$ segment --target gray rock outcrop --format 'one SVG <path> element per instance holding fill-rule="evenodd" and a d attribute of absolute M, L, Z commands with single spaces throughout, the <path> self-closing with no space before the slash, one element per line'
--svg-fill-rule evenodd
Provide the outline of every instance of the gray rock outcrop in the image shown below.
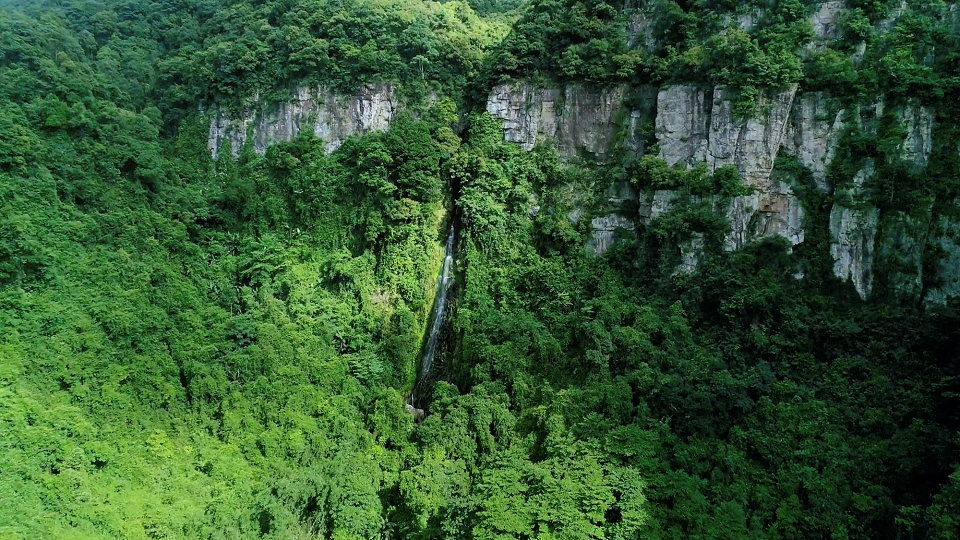
<path fill-rule="evenodd" d="M 638 198 L 635 188 L 628 182 L 615 182 L 608 187 L 604 195 L 600 210 L 602 214 L 593 216 L 590 223 L 591 233 L 585 244 L 586 248 L 596 255 L 602 255 L 612 246 L 618 231 L 634 231 L 636 227 L 636 220 L 627 213 L 625 207 Z M 568 219 L 575 224 L 583 212 L 582 207 L 577 207 L 568 214 Z"/>
<path fill-rule="evenodd" d="M 569 86 L 564 89 L 537 87 L 525 82 L 502 84 L 495 87 L 490 94 L 486 109 L 492 116 L 503 120 L 504 140 L 518 143 L 526 150 L 530 150 L 539 142 L 554 141 L 561 155 L 568 158 L 574 157 L 581 151 L 586 151 L 601 160 L 605 158 L 613 138 L 615 126 L 614 117 L 621 109 L 627 88 L 623 86 L 597 91 L 590 91 L 580 87 Z"/>
<path fill-rule="evenodd" d="M 731 232 L 726 241 L 725 249 L 738 249 L 749 242 L 769 236 L 783 236 L 795 245 L 803 241 L 802 217 L 803 211 L 799 201 L 795 198 L 789 185 L 771 183 L 770 177 L 785 131 L 796 91 L 795 87 L 785 91 L 766 93 L 756 103 L 753 113 L 746 119 L 737 119 L 734 115 L 734 96 L 722 88 L 715 89 L 707 158 L 708 169 L 712 172 L 724 166 L 731 165 L 736 167 L 744 183 L 754 189 L 754 194 L 733 198 L 726 213 L 731 225 Z"/>
<path fill-rule="evenodd" d="M 827 167 L 833 159 L 842 133 L 845 110 L 832 110 L 827 96 L 822 92 L 812 92 L 799 95 L 795 98 L 786 132 L 782 141 L 783 148 L 796 157 L 799 162 L 810 170 L 819 190 L 826 193 L 829 189 L 826 180 Z"/>
<path fill-rule="evenodd" d="M 830 250 L 834 263 L 834 275 L 845 281 L 850 281 L 861 298 L 866 298 L 872 289 L 873 279 L 872 270 L 875 238 L 878 225 L 879 212 L 877 208 L 864 204 L 843 205 L 838 202 L 832 206 L 829 223 L 831 241 Z M 864 168 L 859 171 L 853 180 L 853 185 L 848 196 L 850 201 L 855 201 L 860 198 L 864 181 L 875 173 L 872 160 L 868 160 Z"/>
<path fill-rule="evenodd" d="M 935 269 L 936 274 L 933 286 L 928 289 L 925 296 L 926 301 L 938 304 L 946 304 L 948 299 L 960 297 L 960 222 L 951 219 L 943 216 L 939 221 L 939 225 L 936 238 L 937 247 L 941 250 L 941 257 L 937 263 Z M 956 204 L 960 207 L 960 199 Z"/>
<path fill-rule="evenodd" d="M 852 185 L 836 187 L 834 204 L 830 214 L 831 254 L 834 259 L 834 273 L 838 278 L 851 281 L 861 298 L 868 298 L 873 286 L 875 256 L 881 256 L 887 262 L 889 285 L 905 295 L 917 297 L 922 287 L 922 260 L 927 228 L 915 219 L 900 212 L 884 218 L 876 207 L 867 202 L 863 184 L 875 173 L 873 159 L 868 161 L 852 180 Z M 900 149 L 900 157 L 914 173 L 927 167 L 933 144 L 932 137 L 934 118 L 932 111 L 915 103 L 891 110 L 906 134 Z M 864 129 L 873 133 L 876 129 L 876 118 L 883 114 L 884 108 L 882 100 L 857 119 Z M 818 143 L 805 159 L 798 158 L 812 170 L 820 188 L 826 191 L 830 188 L 817 177 L 818 169 L 808 163 L 819 166 L 823 145 Z M 836 145 L 833 136 L 841 127 L 841 112 L 827 136 L 828 146 L 823 163 L 830 164 Z M 874 251 L 881 219 L 887 224 L 883 228 L 882 249 Z"/>
<path fill-rule="evenodd" d="M 830 213 L 831 255 L 834 260 L 834 274 L 842 280 L 850 281 L 861 298 L 866 299 L 872 288 L 872 269 L 874 246 L 878 220 L 878 209 L 869 207 L 856 209 L 838 206 L 834 206 Z"/>
<path fill-rule="evenodd" d="M 591 235 L 587 242 L 586 247 L 595 254 L 600 255 L 607 251 L 613 243 L 615 232 L 620 229 L 631 231 L 635 229 L 635 224 L 633 220 L 620 214 L 614 213 L 596 217 L 591 220 Z"/>
<path fill-rule="evenodd" d="M 892 287 L 915 296 L 922 288 L 922 259 L 929 231 L 916 223 L 929 223 L 929 218 L 885 216 L 866 199 L 871 195 L 862 185 L 875 173 L 871 159 L 853 179 L 827 177 L 848 124 L 877 136 L 881 117 L 893 115 L 905 135 L 899 145 L 900 157 L 914 174 L 927 167 L 932 150 L 936 116 L 931 109 L 912 103 L 885 110 L 883 101 L 844 110 L 824 92 L 796 93 L 796 88 L 762 92 L 752 113 L 743 118 L 734 114 L 736 95 L 724 88 L 708 88 L 686 85 L 666 86 L 656 90 L 656 98 L 632 99 L 631 103 L 649 103 L 644 110 L 624 110 L 623 99 L 637 95 L 637 90 L 619 86 L 612 89 L 590 91 L 582 87 L 540 88 L 525 82 L 497 86 L 488 98 L 487 111 L 504 121 L 504 138 L 528 149 L 545 140 L 555 141 L 562 156 L 569 159 L 584 150 L 603 160 L 620 145 L 637 157 L 646 152 L 638 134 L 644 122 L 652 123 L 659 156 L 670 166 L 693 166 L 702 162 L 710 173 L 728 165 L 736 168 L 745 184 L 753 189 L 752 194 L 735 197 L 724 207 L 717 206 L 721 199 L 713 198 L 713 211 L 725 214 L 732 228 L 723 245 L 731 251 L 761 238 L 779 236 L 796 245 L 804 241 L 804 208 L 794 193 L 794 185 L 771 174 L 781 149 L 811 172 L 818 191 L 837 195 L 829 220 L 835 276 L 850 281 L 864 299 L 873 289 L 875 256 L 898 263 L 898 274 L 887 277 Z M 636 225 L 648 225 L 673 206 L 678 194 L 667 189 L 637 195 L 635 218 L 620 212 L 593 212 L 592 230 L 587 246 L 599 254 L 608 248 L 616 229 L 630 229 Z M 844 12 L 844 2 L 832 0 L 818 4 L 810 22 L 819 40 L 840 38 L 839 18 Z M 702 240 L 682 247 L 682 271 L 691 271 L 701 257 L 695 252 L 704 245 Z M 960 252 L 947 225 L 938 225 L 945 239 L 931 238 L 947 253 Z M 946 285 L 928 294 L 937 301 L 960 292 Z M 631 29 L 641 32 L 647 22 L 640 12 L 631 20 Z M 948 283 L 950 270 L 939 271 Z"/>
<path fill-rule="evenodd" d="M 771 183 L 770 176 L 788 124 L 796 88 L 764 94 L 757 102 L 753 113 L 747 118 L 738 118 L 734 112 L 734 95 L 725 88 L 717 87 L 712 92 L 693 86 L 662 87 L 657 99 L 656 132 L 661 158 L 670 166 L 680 163 L 690 165 L 704 161 L 710 173 L 726 165 L 736 168 L 745 184 L 754 189 L 752 195 L 734 197 L 725 211 L 732 227 L 725 244 L 726 249 L 738 249 L 748 242 L 768 236 L 784 236 L 794 245 L 803 241 L 803 211 L 788 185 Z"/>
<path fill-rule="evenodd" d="M 846 2 L 842 0 L 829 0 L 815 5 L 816 7 L 810 18 L 811 25 L 816 41 L 821 42 L 829 40 L 837 39 L 841 37 L 841 16 L 847 12 Z"/>
<path fill-rule="evenodd" d="M 657 142 L 660 148 L 659 155 L 670 166 L 681 163 L 691 166 L 698 162 L 706 160 L 710 133 L 713 93 L 695 86 L 669 86 L 660 89 L 657 98 L 657 112 L 655 121 Z"/>
<path fill-rule="evenodd" d="M 658 45 L 656 28 L 658 20 L 662 19 L 658 12 L 656 3 L 648 0 L 641 1 L 639 7 L 632 8 L 627 17 L 626 35 L 628 47 L 635 47 L 652 51 L 656 49 Z"/>
<path fill-rule="evenodd" d="M 934 115 L 932 109 L 914 104 L 910 105 L 896 111 L 901 120 L 902 126 L 907 134 L 903 143 L 901 156 L 903 160 L 909 163 L 914 172 L 926 168 L 933 145 L 932 133 L 934 121 Z"/>
<path fill-rule="evenodd" d="M 730 165 L 736 166 L 745 184 L 761 190 L 766 188 L 784 134 L 797 87 L 781 92 L 764 93 L 757 102 L 751 115 L 745 119 L 736 118 L 734 114 L 734 94 L 721 87 L 714 89 L 713 108 L 711 115 L 707 160 L 708 169 L 712 172 L 723 166 Z"/>
<path fill-rule="evenodd" d="M 639 200 L 639 208 L 638 215 L 642 223 L 648 226 L 657 218 L 668 211 L 672 206 L 677 194 L 674 190 L 655 190 L 651 196 L 642 195 Z"/>
<path fill-rule="evenodd" d="M 224 144 L 230 143 L 231 154 L 235 157 L 249 141 L 256 153 L 263 154 L 270 143 L 289 141 L 297 137 L 304 129 L 308 129 L 323 141 L 326 152 L 334 151 L 350 136 L 368 132 L 386 130 L 398 104 L 391 84 L 378 85 L 367 85 L 351 96 L 340 96 L 325 88 L 315 88 L 297 87 L 292 101 L 262 110 L 250 110 L 237 115 L 218 110 L 212 115 L 207 146 L 215 160 Z"/>

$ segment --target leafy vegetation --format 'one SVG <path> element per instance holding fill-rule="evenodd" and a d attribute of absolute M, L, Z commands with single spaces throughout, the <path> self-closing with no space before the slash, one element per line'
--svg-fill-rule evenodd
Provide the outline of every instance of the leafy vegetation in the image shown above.
<path fill-rule="evenodd" d="M 954 39 L 935 24 L 941 8 L 919 9 L 881 37 L 875 26 L 890 11 L 881 4 L 853 5 L 844 40 L 804 57 L 796 47 L 809 36 L 805 5 L 783 1 L 753 29 L 731 29 L 721 15 L 743 9 L 724 3 L 657 3 L 660 50 L 632 48 L 624 30 L 631 11 L 601 3 L 535 0 L 506 35 L 516 2 L 274 1 L 111 1 L 0 5 L 0 538 L 401 538 L 443 539 L 563 538 L 957 538 L 960 520 L 957 306 L 923 309 L 883 295 L 863 304 L 832 278 L 825 214 L 831 203 L 797 161 L 781 155 L 774 172 L 797 187 L 809 210 L 808 243 L 791 254 L 774 240 L 731 253 L 707 249 L 695 274 L 674 273 L 679 246 L 694 237 L 721 238 L 726 226 L 713 208 L 746 191 L 734 169 L 673 169 L 651 155 L 629 164 L 566 166 L 549 147 L 527 152 L 503 141 L 502 125 L 485 114 L 459 115 L 456 104 L 480 75 L 548 77 L 591 82 L 702 80 L 738 87 L 748 103 L 752 89 L 797 83 L 805 71 L 848 103 L 888 88 L 894 101 L 916 96 L 931 103 L 956 97 L 951 55 L 934 46 Z M 277 100 L 291 84 L 324 84 L 345 93 L 370 80 L 395 81 L 408 95 L 439 95 L 421 116 L 398 112 L 388 131 L 351 138 L 331 154 L 311 135 L 212 161 L 205 145 L 209 120 L 197 106 Z M 956 144 L 938 143 L 926 172 L 909 171 L 899 154 L 904 128 L 888 113 L 873 130 L 850 129 L 829 178 L 842 187 L 872 154 L 880 173 L 863 187 L 891 215 L 945 202 L 956 180 Z M 640 190 L 672 189 L 681 200 L 639 235 L 622 238 L 601 258 L 582 249 L 591 209 L 570 197 L 570 185 L 583 195 L 612 178 L 631 180 Z M 427 417 L 417 425 L 407 411 L 448 224 L 458 225 L 457 279 Z M 848 60 L 859 39 L 867 44 L 859 72 Z M 943 121 L 937 141 L 955 141 L 955 124 Z"/>
<path fill-rule="evenodd" d="M 420 120 L 399 118 L 390 132 L 347 142 L 335 156 L 325 156 L 319 140 L 308 138 L 271 148 L 267 155 L 212 162 L 204 146 L 206 118 L 185 116 L 172 136 L 161 136 L 164 111 L 153 105 L 157 88 L 119 74 L 135 69 L 110 51 L 162 50 L 164 45 L 147 41 L 138 49 L 116 44 L 117 35 L 98 42 L 53 13 L 40 18 L 4 10 L 0 23 L 3 38 L 0 192 L 4 217 L 0 237 L 2 372 L 0 536 L 7 538 L 147 538 L 292 537 L 314 534 L 348 538 L 376 536 L 386 529 L 381 496 L 398 486 L 400 472 L 414 455 L 406 436 L 413 424 L 403 409 L 401 392 L 410 388 L 440 253 L 435 241 L 444 213 L 440 170 L 454 117 L 445 101 Z M 148 82 L 162 59 L 139 73 Z"/>
<path fill-rule="evenodd" d="M 682 0 L 655 0 L 622 3 L 586 0 L 533 0 L 489 61 L 488 80 L 540 77 L 566 82 L 602 85 L 623 84 L 695 84 L 727 86 L 739 95 L 736 111 L 743 117 L 751 113 L 761 91 L 798 85 L 811 90 L 824 89 L 855 104 L 884 97 L 895 100 L 918 98 L 926 103 L 950 103 L 944 96 L 955 91 L 958 40 L 952 7 L 936 2 L 908 2 L 900 9 L 895 1 L 852 3 L 831 22 L 829 13 L 820 16 L 823 27 L 815 29 L 810 24 L 815 10 L 831 7 L 794 0 L 767 2 L 689 2 Z"/>
<path fill-rule="evenodd" d="M 667 0 L 640 3 L 642 7 L 581 0 L 534 0 L 492 57 L 492 77 L 499 80 L 539 75 L 561 80 L 603 85 L 627 82 L 641 83 L 698 82 L 730 86 L 743 96 L 738 109 L 742 115 L 749 111 L 761 89 L 786 87 L 800 82 L 803 74 L 801 47 L 814 37 L 807 18 L 807 7 L 797 0 L 781 0 L 770 6 L 739 6 L 725 2 L 678 2 Z M 746 12 L 753 7 L 762 7 L 769 16 L 755 22 L 756 13 Z M 740 26 L 731 23 L 732 17 L 747 18 Z"/>

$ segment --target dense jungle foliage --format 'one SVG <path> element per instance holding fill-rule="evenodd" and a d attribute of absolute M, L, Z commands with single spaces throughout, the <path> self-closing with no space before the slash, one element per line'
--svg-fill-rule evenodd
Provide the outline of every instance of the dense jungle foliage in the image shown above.
<path fill-rule="evenodd" d="M 745 190 L 734 171 L 667 170 L 654 158 L 583 165 L 564 164 L 548 146 L 526 152 L 504 141 L 500 123 L 460 106 L 491 80 L 522 76 L 610 84 L 689 80 L 737 86 L 748 109 L 756 90 L 801 82 L 851 100 L 883 90 L 942 104 L 955 97 L 955 31 L 935 21 L 948 7 L 926 2 L 881 37 L 876 28 L 896 5 L 850 1 L 847 39 L 801 55 L 810 5 L 784 0 L 765 5 L 779 15 L 746 32 L 724 19 L 761 3 L 664 1 L 634 8 L 589 1 L 402 2 L 395 0 L 201 0 L 0 2 L 0 539 L 270 538 L 536 539 L 960 539 L 960 321 L 955 304 L 927 307 L 882 294 L 865 303 L 832 275 L 821 202 L 811 188 L 808 243 L 791 252 L 772 239 L 733 253 L 709 249 L 695 274 L 674 273 L 679 245 L 694 234 L 717 235 L 725 228 L 698 200 L 733 196 Z M 441 96 L 421 114 L 399 113 L 388 131 L 351 138 L 330 155 L 312 135 L 213 161 L 206 146 L 209 107 L 285 99 L 294 83 L 324 84 L 346 93 L 371 80 L 397 81 L 408 94 Z M 611 179 L 682 190 L 688 200 L 640 235 L 623 235 L 602 258 L 583 249 L 590 216 L 571 221 L 567 215 Z M 427 417 L 417 425 L 403 407 L 414 382 L 447 226 L 458 225 L 457 280 Z M 957 169 L 939 146 L 925 177 L 887 166 L 920 197 L 877 200 L 899 210 L 955 191 Z M 663 49 L 629 47 L 626 20 L 640 8 L 656 13 Z M 881 134 L 847 133 L 845 166 L 884 142 Z M 803 186 L 813 183 L 803 166 L 782 157 L 775 170 Z M 848 61 L 860 41 L 865 41 L 863 70 Z"/>
<path fill-rule="evenodd" d="M 794 0 L 730 2 L 724 1 L 627 0 L 626 6 L 588 0 L 533 0 L 497 50 L 488 76 L 491 81 L 542 76 L 555 80 L 606 85 L 624 83 L 636 84 L 705 83 L 736 89 L 741 95 L 740 114 L 748 112 L 762 90 L 798 84 L 803 90 L 828 90 L 837 98 L 852 104 L 884 95 L 888 99 L 920 98 L 926 103 L 951 103 L 944 95 L 956 91 L 960 82 L 957 77 L 960 22 L 954 5 L 936 1 L 891 2 L 845 2 L 846 9 L 834 27 L 821 28 L 818 35 L 811 24 L 811 15 L 829 3 Z"/>

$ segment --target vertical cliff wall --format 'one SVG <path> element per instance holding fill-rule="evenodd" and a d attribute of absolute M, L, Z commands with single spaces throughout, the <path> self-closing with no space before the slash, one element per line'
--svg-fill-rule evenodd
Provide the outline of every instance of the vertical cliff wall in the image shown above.
<path fill-rule="evenodd" d="M 778 157 L 790 157 L 808 170 L 816 191 L 831 201 L 828 214 L 820 209 L 822 226 L 827 228 L 834 276 L 849 283 L 863 299 L 869 297 L 877 286 L 911 297 L 939 303 L 960 295 L 960 220 L 942 213 L 943 202 L 921 201 L 906 210 L 887 203 L 901 196 L 888 177 L 899 174 L 923 177 L 935 148 L 938 112 L 911 100 L 888 107 L 882 98 L 855 106 L 822 91 L 804 92 L 794 86 L 760 92 L 751 111 L 738 110 L 738 91 L 726 87 L 689 84 L 662 86 L 620 84 L 608 87 L 591 87 L 578 84 L 548 85 L 521 80 L 492 87 L 486 103 L 486 111 L 503 122 L 503 138 L 531 151 L 536 145 L 553 145 L 563 159 L 572 162 L 625 162 L 652 152 L 670 167 L 705 167 L 709 174 L 727 166 L 736 169 L 750 193 L 707 201 L 730 225 L 721 247 L 732 251 L 764 238 L 783 237 L 794 247 L 806 241 L 809 210 L 798 195 L 804 186 L 794 185 L 790 175 L 774 174 Z M 290 101 L 276 106 L 255 105 L 244 111 L 213 111 L 208 144 L 215 159 L 226 144 L 234 156 L 247 145 L 262 154 L 270 143 L 291 140 L 306 130 L 323 139 L 326 151 L 332 151 L 351 135 L 386 129 L 400 105 L 392 85 L 367 85 L 352 95 L 338 95 L 325 88 L 297 88 Z M 589 212 L 590 232 L 586 247 L 598 255 L 607 251 L 618 234 L 641 234 L 674 205 L 680 193 L 664 189 L 646 192 L 620 180 L 599 188 L 597 202 L 576 212 L 576 217 Z M 809 20 L 813 38 L 803 50 L 814 55 L 841 37 L 847 7 L 842 0 L 832 0 L 811 6 Z M 655 9 L 638 8 L 628 16 L 626 38 L 634 46 L 651 50 L 660 46 L 654 36 L 659 23 Z M 884 138 L 883 148 L 852 159 L 844 140 L 852 135 Z M 682 271 L 694 271 L 706 244 L 700 236 L 680 247 Z M 764 15 L 758 11 L 727 21 L 732 27 L 753 28 Z M 878 32 L 892 32 L 903 8 L 877 24 Z"/>
<path fill-rule="evenodd" d="M 732 166 L 736 168 L 745 184 L 754 190 L 752 194 L 734 197 L 725 210 L 732 229 L 725 242 L 725 249 L 736 249 L 753 240 L 776 235 L 786 237 L 793 246 L 803 241 L 802 207 L 793 195 L 791 186 L 771 181 L 771 173 L 786 130 L 796 91 L 795 87 L 779 92 L 768 92 L 758 100 L 751 115 L 741 119 L 734 114 L 734 95 L 725 88 L 704 89 L 692 86 L 673 86 L 660 89 L 657 97 L 656 134 L 660 157 L 670 166 L 680 164 L 692 166 L 699 162 L 705 162 L 711 174 L 721 167 Z"/>
<path fill-rule="evenodd" d="M 638 90 L 623 86 L 610 89 L 539 87 L 523 82 L 494 87 L 487 103 L 487 112 L 504 121 L 504 138 L 529 150 L 537 144 L 553 144 L 568 161 L 584 154 L 603 160 L 615 154 L 638 156 L 645 152 L 639 126 L 645 118 L 654 122 L 657 156 L 671 166 L 705 164 L 709 173 L 725 166 L 734 166 L 752 193 L 734 197 L 721 211 L 730 222 L 730 231 L 724 241 L 724 249 L 734 250 L 765 237 L 781 236 L 795 246 L 805 241 L 805 210 L 792 185 L 771 175 L 779 154 L 791 155 L 810 172 L 817 190 L 835 199 L 829 217 L 830 253 L 834 261 L 834 275 L 850 283 L 863 299 L 872 293 L 878 256 L 885 263 L 888 285 L 905 295 L 941 302 L 960 294 L 960 250 L 956 241 L 958 225 L 947 219 L 936 221 L 929 208 L 918 216 L 894 211 L 882 212 L 871 199 L 877 193 L 867 188 L 879 173 L 873 159 L 864 159 L 852 174 L 833 169 L 844 134 L 852 130 L 875 135 L 881 120 L 895 125 L 901 134 L 894 157 L 913 175 L 926 169 L 934 144 L 935 112 L 915 103 L 885 110 L 883 101 L 847 111 L 824 92 L 798 93 L 796 87 L 762 93 L 749 116 L 734 115 L 735 94 L 726 88 L 683 85 Z M 670 208 L 677 193 L 667 190 L 636 194 L 637 214 L 620 211 L 622 196 L 608 196 L 607 212 L 594 217 L 588 248 L 599 254 L 608 249 L 616 230 L 632 231 L 639 225 L 647 226 Z M 939 246 L 942 255 L 935 286 L 922 275 L 924 254 L 930 244 Z M 682 247 L 682 271 L 694 269 L 702 240 Z M 829 34 L 839 6 L 825 5 L 818 12 L 823 34 Z M 627 108 L 627 103 L 641 104 L 641 110 Z M 612 185 L 609 190 L 622 194 L 625 190 Z"/>
<path fill-rule="evenodd" d="M 214 159 L 218 156 L 222 147 L 229 143 L 231 154 L 235 157 L 249 142 L 256 153 L 263 154 L 270 143 L 292 140 L 304 130 L 308 130 L 323 140 L 325 149 L 330 152 L 336 149 L 350 136 L 368 132 L 386 130 L 398 106 L 393 85 L 388 84 L 378 85 L 368 85 L 352 95 L 339 95 L 326 88 L 297 87 L 290 101 L 277 105 L 264 105 L 256 104 L 246 111 L 236 112 L 215 109 L 211 119 L 208 141 L 208 146 Z"/>
<path fill-rule="evenodd" d="M 627 94 L 627 86 L 593 90 L 577 86 L 560 87 L 538 87 L 523 81 L 517 83 L 497 85 L 491 92 L 485 108 L 490 114 L 503 120 L 505 141 L 519 143 L 525 150 L 530 150 L 538 143 L 555 144 L 560 154 L 571 159 L 583 151 L 600 160 L 604 160 L 610 150 L 617 124 L 616 115 L 622 112 L 622 104 Z"/>

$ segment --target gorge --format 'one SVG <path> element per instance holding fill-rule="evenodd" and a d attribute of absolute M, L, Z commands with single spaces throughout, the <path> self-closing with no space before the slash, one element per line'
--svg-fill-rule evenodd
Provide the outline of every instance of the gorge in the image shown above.
<path fill-rule="evenodd" d="M 682 539 L 956 539 L 960 526 L 960 109 L 960 11 L 954 3 L 919 1 L 472 0 L 447 2 L 392 0 L 29 0 L 0 2 L 0 538 L 141 539 Z"/>

